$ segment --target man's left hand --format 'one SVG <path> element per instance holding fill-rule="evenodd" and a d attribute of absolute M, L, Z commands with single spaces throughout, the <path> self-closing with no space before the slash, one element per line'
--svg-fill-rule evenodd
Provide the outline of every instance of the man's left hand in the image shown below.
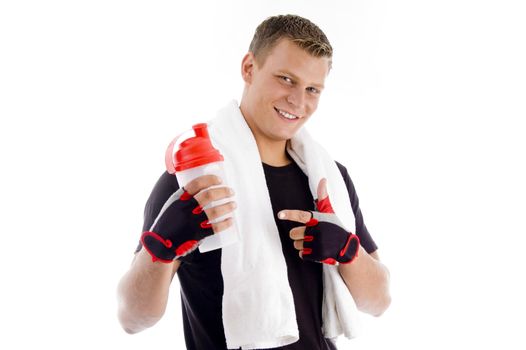
<path fill-rule="evenodd" d="M 306 225 L 293 228 L 290 232 L 290 236 L 294 241 L 294 246 L 299 252 L 300 257 L 304 259 L 334 265 L 340 263 L 347 264 L 352 262 L 357 255 L 360 245 L 358 236 L 347 231 L 343 227 L 343 225 L 335 214 L 329 199 L 326 187 L 326 179 L 322 179 L 318 185 L 317 194 L 318 198 L 316 202 L 317 211 L 287 210 L 283 210 L 278 213 L 279 219 L 299 222 Z"/>

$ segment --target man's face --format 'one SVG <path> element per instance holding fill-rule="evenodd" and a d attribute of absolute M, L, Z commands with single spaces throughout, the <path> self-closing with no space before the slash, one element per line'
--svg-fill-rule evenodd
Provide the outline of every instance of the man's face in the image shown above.
<path fill-rule="evenodd" d="M 268 54 L 262 66 L 258 66 L 251 52 L 244 57 L 242 69 L 243 77 L 246 83 L 246 92 L 242 102 L 243 112 L 257 140 L 267 142 L 288 140 L 294 135 L 316 110 L 325 79 L 329 71 L 329 57 L 314 57 L 287 39 L 282 39 Z"/>

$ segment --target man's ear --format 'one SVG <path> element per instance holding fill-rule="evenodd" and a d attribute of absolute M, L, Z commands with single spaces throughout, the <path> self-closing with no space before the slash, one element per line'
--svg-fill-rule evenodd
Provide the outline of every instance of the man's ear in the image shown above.
<path fill-rule="evenodd" d="M 256 62 L 255 63 L 255 58 L 252 52 L 248 52 L 243 58 L 242 62 L 241 71 L 242 77 L 245 82 L 245 83 L 249 84 L 252 82 L 253 72 Z"/>

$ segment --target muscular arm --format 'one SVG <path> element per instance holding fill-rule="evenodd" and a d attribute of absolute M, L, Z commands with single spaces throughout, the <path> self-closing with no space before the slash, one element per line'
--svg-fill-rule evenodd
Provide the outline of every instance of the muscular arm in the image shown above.
<path fill-rule="evenodd" d="M 386 310 L 390 303 L 389 284 L 389 273 L 387 269 L 379 260 L 378 253 L 375 251 L 369 255 L 364 248 L 360 246 L 356 257 L 350 263 L 343 263 L 338 266 L 338 270 L 357 305 L 360 310 L 375 316 L 379 316 Z M 306 224 L 311 222 L 312 212 L 297 210 L 282 210 L 278 215 L 279 219 L 290 220 Z M 303 253 L 304 249 L 306 226 L 299 226 L 294 228 L 290 232 L 290 236 L 294 241 L 294 246 L 299 252 L 300 257 L 304 258 Z M 334 240 L 334 227 L 327 231 L 320 231 L 317 240 L 313 235 L 312 230 L 308 242 L 318 241 L 323 241 L 323 237 L 330 237 Z M 336 255 L 340 255 L 341 245 L 335 250 L 336 254 L 328 254 L 324 256 L 318 256 L 317 261 L 334 260 L 338 258 Z M 313 250 L 314 249 L 309 247 L 309 261 Z M 324 246 L 326 254 L 330 243 Z M 344 229 L 340 228 L 340 232 L 346 233 Z M 320 245 L 319 244 L 318 249 L 323 250 Z"/>
<path fill-rule="evenodd" d="M 160 260 L 153 261 L 148 249 L 142 248 L 136 254 L 129 270 L 122 278 L 118 286 L 118 318 L 125 331 L 129 333 L 137 333 L 156 324 L 163 317 L 167 304 L 170 284 L 181 263 L 178 259 L 172 261 Z M 221 200 L 232 196 L 233 192 L 230 188 L 222 186 L 208 189 L 212 186 L 219 186 L 221 181 L 217 176 L 206 175 L 194 179 L 185 186 L 185 191 L 196 200 L 200 207 L 205 207 L 211 202 Z M 173 212 L 165 210 L 159 214 L 161 208 L 167 199 L 173 192 L 170 175 L 164 174 L 155 187 L 146 207 L 147 217 L 144 227 L 147 231 L 158 214 L 160 218 L 156 223 L 176 220 Z M 232 201 L 212 208 L 205 209 L 206 218 L 212 221 L 234 210 L 236 204 Z M 231 217 L 218 222 L 212 223 L 212 230 L 216 233 L 221 232 L 231 226 L 232 222 Z M 189 233 L 186 231 L 174 233 L 171 240 L 177 239 L 177 235 Z M 197 236 L 187 236 L 191 238 L 190 242 L 195 242 Z M 169 220 L 161 220 L 168 214 Z M 188 215 L 184 211 L 181 215 Z M 180 216 L 178 220 L 184 220 Z M 155 225 L 153 229 L 159 228 Z"/>
<path fill-rule="evenodd" d="M 381 315 L 388 307 L 391 300 L 389 292 L 389 272 L 386 266 L 380 262 L 377 247 L 369 233 L 365 225 L 359 204 L 359 200 L 353 183 L 346 168 L 341 164 L 337 162 L 337 165 L 341 173 L 348 191 L 356 221 L 356 234 L 360 237 L 360 241 L 363 246 L 359 250 L 358 255 L 351 264 L 343 264 L 339 266 L 339 271 L 354 299 L 359 309 L 364 312 L 377 316 Z"/>
<path fill-rule="evenodd" d="M 360 310 L 374 316 L 379 316 L 389 307 L 391 300 L 389 289 L 389 272 L 385 265 L 380 262 L 377 251 L 369 254 L 362 248 L 360 248 L 358 255 L 351 264 L 339 264 L 338 269 L 357 305 Z"/>
<path fill-rule="evenodd" d="M 169 293 L 169 287 L 175 273 L 181 264 L 177 261 L 169 264 L 158 262 L 152 262 L 152 258 L 145 249 L 141 248 L 136 253 L 129 269 L 119 282 L 117 290 L 118 308 L 118 318 L 125 331 L 129 333 L 136 333 L 154 325 L 164 315 Z M 145 219 L 143 231 L 149 229 L 166 201 L 179 187 L 175 177 L 165 172 L 159 179 L 152 192 L 145 207 Z"/>
<path fill-rule="evenodd" d="M 348 188 L 352 206 L 355 216 L 357 232 L 361 242 L 366 248 L 360 246 L 357 255 L 351 263 L 344 263 L 339 265 L 338 270 L 360 310 L 375 316 L 379 316 L 389 307 L 391 300 L 389 290 L 389 270 L 380 262 L 376 247 L 364 224 L 354 187 L 344 167 L 338 164 Z M 329 200 L 326 188 L 326 180 L 322 179 L 318 185 L 317 198 L 322 199 L 318 201 L 324 208 L 320 210 L 332 216 L 334 212 Z M 291 220 L 302 223 L 306 223 L 313 217 L 310 212 L 294 210 L 282 210 L 280 218 Z M 305 226 L 300 226 L 290 230 L 290 237 L 295 240 L 294 245 L 302 258 L 303 254 Z M 366 249 L 372 253 L 367 253 Z"/>
<path fill-rule="evenodd" d="M 125 331 L 131 334 L 139 332 L 152 326 L 160 320 L 165 311 L 169 293 L 169 288 L 173 277 L 180 265 L 179 260 L 169 264 L 158 262 L 152 262 L 151 256 L 147 253 L 145 249 L 141 249 L 135 256 L 129 271 L 122 278 L 118 287 L 118 317 L 121 324 Z"/>

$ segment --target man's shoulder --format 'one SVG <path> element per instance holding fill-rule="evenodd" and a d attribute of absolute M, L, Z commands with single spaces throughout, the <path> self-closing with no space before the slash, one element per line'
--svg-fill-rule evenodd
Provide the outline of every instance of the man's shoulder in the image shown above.
<path fill-rule="evenodd" d="M 348 191 L 351 198 L 355 198 L 354 197 L 356 193 L 355 187 L 353 182 L 346 167 L 342 164 L 337 161 L 335 161 L 340 172 L 343 178 L 343 179 Z"/>
<path fill-rule="evenodd" d="M 335 161 L 336 164 L 341 174 L 344 179 L 345 180 L 350 177 L 347 169 L 344 165 L 337 161 Z"/>
<path fill-rule="evenodd" d="M 168 173 L 170 172 L 165 171 L 159 178 L 155 186 L 156 188 L 161 189 L 170 193 L 170 194 L 178 190 L 180 186 L 179 185 L 177 179 L 177 177 L 173 174 Z"/>

